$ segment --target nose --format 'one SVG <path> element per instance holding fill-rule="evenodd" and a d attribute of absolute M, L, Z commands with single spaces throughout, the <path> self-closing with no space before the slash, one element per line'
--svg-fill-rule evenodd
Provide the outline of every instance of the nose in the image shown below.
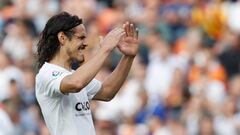
<path fill-rule="evenodd" d="M 85 48 L 89 45 L 86 43 L 84 43 L 81 45 Z"/>
<path fill-rule="evenodd" d="M 86 39 L 84 39 L 82 45 L 85 47 L 89 46 L 88 45 L 88 43 Z"/>
<path fill-rule="evenodd" d="M 80 50 L 84 50 L 88 45 L 89 44 L 84 43 L 82 44 L 81 44 L 79 48 Z"/>
<path fill-rule="evenodd" d="M 85 48 L 89 45 L 87 44 L 86 44 L 81 45 Z"/>

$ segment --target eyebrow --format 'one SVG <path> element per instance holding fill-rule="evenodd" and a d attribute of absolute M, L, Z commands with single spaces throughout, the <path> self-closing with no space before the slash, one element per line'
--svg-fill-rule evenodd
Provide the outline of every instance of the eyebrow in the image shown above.
<path fill-rule="evenodd" d="M 72 34 L 78 38 L 82 39 L 86 38 L 86 35 L 84 34 L 78 35 L 76 34 Z"/>

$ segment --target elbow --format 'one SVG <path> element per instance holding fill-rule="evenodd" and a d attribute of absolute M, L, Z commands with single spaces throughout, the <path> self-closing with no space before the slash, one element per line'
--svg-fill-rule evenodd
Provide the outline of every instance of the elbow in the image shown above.
<path fill-rule="evenodd" d="M 113 91 L 108 90 L 103 97 L 104 97 L 103 100 L 103 101 L 108 102 L 110 101 L 115 97 L 116 93 L 111 92 Z"/>
<path fill-rule="evenodd" d="M 84 87 L 83 83 L 80 82 L 76 80 L 73 80 L 71 85 L 74 92 L 75 93 L 80 92 Z"/>
<path fill-rule="evenodd" d="M 112 85 L 107 85 L 104 83 L 103 82 L 102 89 L 102 94 L 101 98 L 102 96 L 101 100 L 105 102 L 107 102 L 111 101 L 114 97 L 115 95 L 112 93 L 113 89 L 111 86 Z"/>
<path fill-rule="evenodd" d="M 94 99 L 96 100 L 105 101 L 103 102 L 108 102 L 112 100 L 115 96 L 115 94 L 110 92 L 106 89 L 102 88 L 95 96 Z"/>
<path fill-rule="evenodd" d="M 113 96 L 109 96 L 103 99 L 105 100 L 102 101 L 109 102 L 115 97 Z"/>

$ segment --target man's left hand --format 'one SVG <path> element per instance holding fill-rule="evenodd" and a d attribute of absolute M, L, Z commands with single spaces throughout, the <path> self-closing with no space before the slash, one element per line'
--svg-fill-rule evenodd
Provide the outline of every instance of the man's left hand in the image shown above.
<path fill-rule="evenodd" d="M 137 55 L 139 48 L 138 33 L 138 29 L 134 27 L 135 26 L 131 23 L 127 22 L 124 25 L 123 23 L 123 27 L 125 31 L 125 36 L 123 36 L 118 45 L 118 48 L 125 56 L 134 57 Z"/>

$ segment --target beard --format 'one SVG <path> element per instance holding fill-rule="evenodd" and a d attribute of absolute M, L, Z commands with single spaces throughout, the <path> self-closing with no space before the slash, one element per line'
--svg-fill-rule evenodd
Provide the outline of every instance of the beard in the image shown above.
<path fill-rule="evenodd" d="M 82 58 L 74 59 L 72 60 L 71 67 L 74 71 L 75 70 L 83 64 L 85 60 L 83 55 Z"/>
<path fill-rule="evenodd" d="M 84 55 L 82 55 L 77 58 L 73 58 L 73 62 L 77 63 L 81 64 L 80 65 L 84 63 L 85 61 Z"/>
<path fill-rule="evenodd" d="M 77 68 L 85 62 L 84 54 L 75 53 L 74 51 L 74 53 L 68 49 L 67 52 L 68 56 L 70 56 L 70 60 L 69 58 L 71 65 L 72 69 L 76 70 Z"/>
<path fill-rule="evenodd" d="M 81 55 L 80 57 L 75 60 L 76 61 L 81 64 L 84 63 L 85 60 L 84 55 Z"/>

